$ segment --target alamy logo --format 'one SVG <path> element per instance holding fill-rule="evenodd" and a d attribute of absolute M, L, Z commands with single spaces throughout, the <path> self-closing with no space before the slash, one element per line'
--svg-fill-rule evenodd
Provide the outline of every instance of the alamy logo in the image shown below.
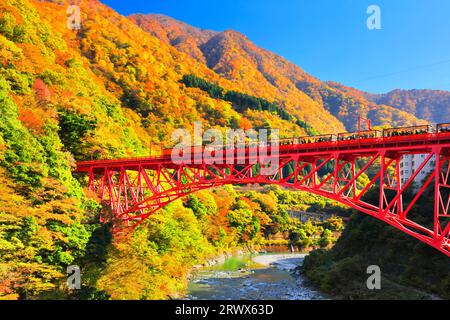
<path fill-rule="evenodd" d="M 375 265 L 372 265 L 367 268 L 367 274 L 369 274 L 370 275 L 366 283 L 368 289 L 371 290 L 380 290 L 381 288 L 381 270 L 379 266 Z"/>
<path fill-rule="evenodd" d="M 367 14 L 370 15 L 367 20 L 367 28 L 370 30 L 380 30 L 382 29 L 381 20 L 381 8 L 377 5 L 370 5 L 367 9 Z"/>
<path fill-rule="evenodd" d="M 66 12 L 68 16 L 67 21 L 67 28 L 71 30 L 80 30 L 81 28 L 81 14 L 80 7 L 76 5 L 71 5 L 67 8 Z"/>
<path fill-rule="evenodd" d="M 81 288 L 81 271 L 79 266 L 73 265 L 72 266 L 68 266 L 66 271 L 68 276 L 67 281 L 67 287 L 71 290 L 80 290 Z"/>

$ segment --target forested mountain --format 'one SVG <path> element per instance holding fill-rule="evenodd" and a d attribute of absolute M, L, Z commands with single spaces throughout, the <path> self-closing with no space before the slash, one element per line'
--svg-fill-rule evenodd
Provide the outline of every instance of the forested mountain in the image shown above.
<path fill-rule="evenodd" d="M 214 36 L 218 34 L 218 32 L 196 28 L 180 21 L 178 21 L 164 15 L 147 15 L 137 14 L 129 17 L 132 21 L 141 26 L 145 26 L 145 30 L 152 35 L 160 39 L 166 43 L 175 46 L 179 51 L 184 52 L 193 57 L 200 62 L 204 64 L 208 64 L 206 58 L 199 47 L 207 42 Z"/>
<path fill-rule="evenodd" d="M 348 130 L 355 130 L 358 114 L 368 117 L 378 126 L 390 125 L 395 126 L 411 125 L 426 122 L 408 113 L 384 104 L 380 104 L 367 100 L 364 94 L 341 85 L 324 82 L 304 72 L 301 68 L 281 57 L 271 52 L 258 47 L 243 35 L 235 31 L 229 30 L 222 32 L 203 31 L 162 15 L 133 15 L 129 17 L 147 32 L 172 45 L 206 65 L 220 75 L 239 84 L 243 91 L 255 93 L 259 96 L 281 101 L 288 111 L 297 115 L 320 132 L 334 132 L 342 130 L 342 125 Z M 326 119 L 322 116 L 322 109 L 330 113 L 335 117 Z M 314 119 L 318 117 L 323 125 L 317 126 Z M 336 119 L 343 124 L 336 123 Z"/>
<path fill-rule="evenodd" d="M 76 293 L 77 298 L 101 299 L 109 297 L 117 299 L 149 299 L 175 297 L 181 293 L 186 284 L 186 274 L 191 266 L 223 251 L 260 242 L 278 232 L 297 232 L 302 226 L 289 230 L 288 215 L 278 204 L 278 192 L 240 194 L 228 187 L 203 192 L 172 204 L 147 221 L 128 242 L 111 244 L 112 239 L 107 227 L 99 224 L 100 206 L 97 199 L 84 190 L 86 183 L 83 177 L 74 177 L 71 172 L 76 160 L 89 159 L 94 151 L 101 150 L 104 158 L 148 155 L 150 142 L 172 145 L 170 137 L 175 128 L 191 128 L 195 120 L 202 120 L 205 128 L 279 128 L 284 136 L 307 134 L 305 128 L 283 118 L 274 111 L 247 109 L 239 113 L 229 101 L 213 98 L 205 91 L 189 87 L 182 83 L 183 76 L 192 75 L 244 95 L 241 85 L 221 77 L 205 65 L 145 32 L 129 20 L 97 1 L 80 1 L 82 24 L 80 31 L 67 28 L 67 9 L 71 1 L 4 0 L 0 4 L 0 214 L 0 299 L 63 298 L 71 294 L 64 289 L 66 267 L 74 263 L 83 267 L 83 291 Z M 330 230 L 310 225 L 310 242 L 327 245 L 333 241 Z M 329 120 L 342 130 L 338 121 L 323 109 L 316 112 L 323 116 L 310 125 L 326 130 L 323 123 Z M 267 97 L 269 105 L 275 105 L 276 97 Z M 324 202 L 317 198 L 312 202 Z"/>
<path fill-rule="evenodd" d="M 385 104 L 414 115 L 419 118 L 424 119 L 432 123 L 442 123 L 442 121 L 450 121 L 450 92 L 439 90 L 394 90 L 385 94 L 366 94 L 366 97 L 371 101 L 381 104 Z"/>

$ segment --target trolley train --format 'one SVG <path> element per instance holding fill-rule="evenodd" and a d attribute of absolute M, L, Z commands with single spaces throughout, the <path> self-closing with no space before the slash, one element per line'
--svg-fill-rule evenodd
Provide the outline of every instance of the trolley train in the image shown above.
<path fill-rule="evenodd" d="M 203 151 L 211 151 L 214 153 L 221 150 L 225 151 L 231 149 L 245 147 L 245 148 L 260 147 L 287 146 L 291 145 L 314 144 L 347 141 L 355 141 L 369 139 L 378 139 L 408 136 L 423 135 L 431 135 L 450 134 L 450 123 L 442 123 L 434 127 L 430 125 L 423 125 L 385 129 L 381 131 L 379 130 L 370 130 L 355 132 L 349 132 L 337 134 L 329 134 L 313 136 L 288 138 L 275 141 L 271 141 L 266 144 L 259 144 L 253 141 L 247 140 L 244 142 L 237 143 L 236 145 L 231 144 L 223 146 L 203 146 Z M 201 146 L 193 146 L 191 152 L 195 153 Z M 170 154 L 171 149 L 164 149 L 162 154 Z"/>
<path fill-rule="evenodd" d="M 434 128 L 430 125 L 423 125 L 419 126 L 415 126 L 396 128 L 384 129 L 383 132 L 383 137 L 388 137 L 407 136 L 413 135 L 430 134 L 435 133 L 435 132 Z"/>
<path fill-rule="evenodd" d="M 341 133 L 337 135 L 333 134 L 303 137 L 297 138 L 282 139 L 276 144 L 283 145 L 292 145 L 305 144 L 329 142 L 350 141 L 365 139 L 371 139 L 386 138 L 419 135 L 426 135 L 435 134 L 450 133 L 450 123 L 444 123 L 436 125 L 435 129 L 432 125 L 423 125 L 404 127 L 384 129 L 385 130 L 370 130 L 354 132 L 349 132 Z"/>
<path fill-rule="evenodd" d="M 450 123 L 445 123 L 441 124 L 438 124 L 436 130 L 437 133 L 450 133 Z"/>

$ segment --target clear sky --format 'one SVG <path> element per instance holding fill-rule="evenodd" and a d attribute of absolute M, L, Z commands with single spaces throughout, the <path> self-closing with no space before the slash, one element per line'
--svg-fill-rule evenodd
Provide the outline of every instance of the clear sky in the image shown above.
<path fill-rule="evenodd" d="M 197 27 L 219 31 L 233 29 L 244 34 L 257 45 L 272 51 L 295 63 L 311 74 L 323 80 L 331 80 L 371 92 L 385 92 L 396 88 L 409 89 L 437 89 L 450 90 L 450 0 L 248 0 L 99 0 L 125 15 L 136 13 L 159 13 L 167 15 Z M 374 4 L 381 8 L 381 30 L 368 30 L 366 23 L 368 18 L 367 7 Z"/>

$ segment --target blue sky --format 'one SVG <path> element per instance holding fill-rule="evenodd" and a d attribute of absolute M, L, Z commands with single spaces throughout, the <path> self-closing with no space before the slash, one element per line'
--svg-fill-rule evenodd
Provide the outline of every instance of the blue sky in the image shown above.
<path fill-rule="evenodd" d="M 250 0 L 106 0 L 100 0 L 124 15 L 135 13 L 162 13 L 197 27 L 219 31 L 233 29 L 243 33 L 257 45 L 272 51 L 295 63 L 311 74 L 323 80 L 331 80 L 371 92 L 386 92 L 395 88 L 410 89 L 437 89 L 450 90 L 450 1 L 446 0 Z M 381 10 L 382 30 L 369 30 L 366 25 L 366 21 L 369 16 L 366 12 L 368 5 L 377 4 Z"/>

